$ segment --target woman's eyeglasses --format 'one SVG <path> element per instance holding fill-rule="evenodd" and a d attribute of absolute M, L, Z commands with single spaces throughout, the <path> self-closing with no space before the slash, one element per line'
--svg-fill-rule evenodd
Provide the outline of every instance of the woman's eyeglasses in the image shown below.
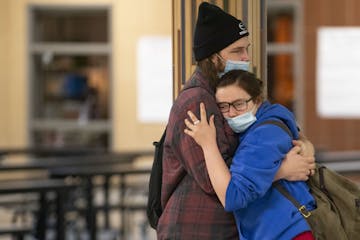
<path fill-rule="evenodd" d="M 229 112 L 230 108 L 230 106 L 232 106 L 238 111 L 243 111 L 247 110 L 247 104 L 253 99 L 251 98 L 247 100 L 239 99 L 241 100 L 237 100 L 231 103 L 225 102 L 221 102 L 217 104 L 219 108 L 222 113 L 226 113 Z"/>

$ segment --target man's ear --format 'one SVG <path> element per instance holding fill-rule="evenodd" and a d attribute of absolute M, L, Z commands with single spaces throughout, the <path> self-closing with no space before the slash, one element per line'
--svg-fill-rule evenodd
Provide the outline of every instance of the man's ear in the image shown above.
<path fill-rule="evenodd" d="M 212 55 L 207 59 L 212 62 L 216 68 L 217 69 L 223 69 L 224 67 L 222 62 L 220 58 L 217 53 L 216 53 Z"/>
<path fill-rule="evenodd" d="M 209 57 L 209 60 L 216 66 L 218 66 L 219 62 L 219 58 L 217 54 L 216 53 L 212 55 Z"/>

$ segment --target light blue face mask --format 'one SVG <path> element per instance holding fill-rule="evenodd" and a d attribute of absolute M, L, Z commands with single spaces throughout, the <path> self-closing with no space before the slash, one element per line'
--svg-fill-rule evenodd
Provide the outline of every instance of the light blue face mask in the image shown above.
<path fill-rule="evenodd" d="M 248 61 L 242 61 L 226 60 L 224 72 L 219 73 L 219 77 L 223 76 L 226 73 L 232 70 L 240 70 L 249 71 L 250 62 Z"/>
<path fill-rule="evenodd" d="M 226 118 L 227 121 L 229 125 L 234 132 L 239 133 L 243 132 L 254 123 L 257 119 L 255 115 L 250 111 L 240 115 L 233 118 Z"/>

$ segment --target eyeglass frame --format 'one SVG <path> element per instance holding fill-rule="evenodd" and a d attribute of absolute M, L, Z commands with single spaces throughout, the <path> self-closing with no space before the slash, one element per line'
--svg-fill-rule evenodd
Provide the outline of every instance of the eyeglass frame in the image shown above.
<path fill-rule="evenodd" d="M 244 111 L 248 109 L 248 102 L 249 102 L 254 99 L 251 96 L 251 98 L 247 100 L 239 99 L 232 102 L 231 103 L 227 102 L 221 102 L 217 103 L 217 104 L 219 108 L 221 113 L 226 113 L 230 111 L 230 107 L 232 106 L 236 111 Z M 246 107 L 244 107 L 240 109 L 239 109 L 234 105 L 241 100 L 241 104 Z M 220 105 L 222 104 L 227 104 L 226 107 L 227 105 L 227 110 L 225 111 L 222 110 Z"/>

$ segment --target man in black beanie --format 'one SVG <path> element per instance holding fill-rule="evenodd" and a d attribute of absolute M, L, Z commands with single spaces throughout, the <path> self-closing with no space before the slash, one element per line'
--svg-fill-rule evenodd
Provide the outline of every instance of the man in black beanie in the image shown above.
<path fill-rule="evenodd" d="M 220 75 L 232 69 L 249 70 L 249 61 L 248 48 L 250 44 L 248 38 L 249 33 L 242 22 L 214 5 L 204 2 L 199 7 L 198 17 L 194 37 L 194 52 L 198 67 L 186 84 L 174 103 L 170 113 L 164 145 L 163 162 L 162 195 L 161 199 L 163 210 L 157 228 L 157 239 L 179 239 L 183 240 L 194 239 L 239 239 L 233 214 L 226 211 L 218 199 L 209 179 L 202 150 L 194 140 L 184 133 L 185 126 L 184 121 L 187 117 L 188 109 L 199 116 L 199 103 L 204 102 L 208 116 L 214 115 L 217 133 L 218 146 L 226 163 L 230 166 L 232 157 L 238 144 L 237 137 L 227 124 L 218 108 L 214 94 L 215 87 Z M 281 178 L 287 174 L 292 173 L 293 180 L 298 173 L 298 181 L 308 177 L 300 171 L 299 165 L 292 165 L 291 171 L 285 171 L 284 175 L 279 174 L 276 178 Z M 303 162 L 301 156 L 292 152 L 287 157 L 291 163 Z"/>
<path fill-rule="evenodd" d="M 218 7 L 204 2 L 199 7 L 198 19 L 195 28 L 193 50 L 195 59 L 200 67 L 211 71 L 210 86 L 215 87 L 218 77 L 231 70 L 240 69 L 249 71 L 250 59 L 247 51 L 250 44 L 248 37 L 249 33 L 244 24 L 239 20 L 225 12 Z"/>

